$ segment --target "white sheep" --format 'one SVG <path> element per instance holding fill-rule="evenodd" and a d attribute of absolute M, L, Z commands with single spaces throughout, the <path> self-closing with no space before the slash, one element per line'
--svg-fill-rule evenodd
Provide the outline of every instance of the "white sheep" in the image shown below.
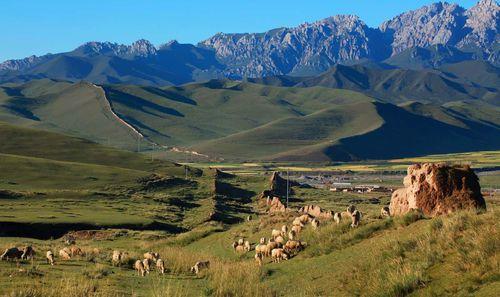
<path fill-rule="evenodd" d="M 341 213 L 337 212 L 334 215 L 334 221 L 338 224 L 340 224 L 342 217 Z"/>
<path fill-rule="evenodd" d="M 55 264 L 54 255 L 52 251 L 50 250 L 46 252 L 46 257 L 47 263 L 51 265 L 52 267 Z"/>
<path fill-rule="evenodd" d="M 351 216 L 352 220 L 351 227 L 354 228 L 358 227 L 361 218 L 361 214 L 358 210 L 354 210 Z"/>
<path fill-rule="evenodd" d="M 144 259 L 148 259 L 153 261 L 155 262 L 160 258 L 160 254 L 155 252 L 150 252 L 152 251 L 144 253 Z"/>
<path fill-rule="evenodd" d="M 271 253 L 271 257 L 273 260 L 273 262 L 280 263 L 281 260 L 287 260 L 289 259 L 289 255 L 281 248 L 274 248 Z"/>
<path fill-rule="evenodd" d="M 139 276 L 145 276 L 146 271 L 142 261 L 141 260 L 137 260 L 134 265 L 134 269 L 137 270 Z"/>
<path fill-rule="evenodd" d="M 199 261 L 193 266 L 192 266 L 190 270 L 191 272 L 196 274 L 197 276 L 200 273 L 201 269 L 205 268 L 209 268 L 210 264 L 210 262 L 208 261 Z"/>
<path fill-rule="evenodd" d="M 262 266 L 263 264 L 263 256 L 265 256 L 261 253 L 256 253 L 254 257 L 255 260 L 258 266 Z"/>
<path fill-rule="evenodd" d="M 248 240 L 244 242 L 244 249 L 247 253 L 248 252 L 251 250 L 251 245 L 249 241 Z"/>
<path fill-rule="evenodd" d="M 320 223 L 321 222 L 317 219 L 315 218 L 311 221 L 311 225 L 313 229 L 317 229 L 319 227 Z"/>
<path fill-rule="evenodd" d="M 144 269 L 147 274 L 149 274 L 151 270 L 151 265 L 153 260 L 152 260 L 148 258 L 144 259 L 142 260 L 144 261 L 142 261 Z"/>
<path fill-rule="evenodd" d="M 21 256 L 21 259 L 25 260 L 29 260 L 33 259 L 36 253 L 32 246 L 27 246 L 23 248 L 23 252 Z"/>
<path fill-rule="evenodd" d="M 273 229 L 272 232 L 272 238 L 275 238 L 282 235 L 282 231 L 275 229 Z"/>
<path fill-rule="evenodd" d="M 294 225 L 293 227 L 292 225 L 292 231 L 294 231 L 296 235 L 300 234 L 300 233 L 302 229 L 302 227 L 298 225 Z"/>
<path fill-rule="evenodd" d="M 165 272 L 165 267 L 164 260 L 160 259 L 159 258 L 156 262 L 156 267 L 158 271 L 160 274 L 164 274 Z"/>
<path fill-rule="evenodd" d="M 71 258 L 71 252 L 69 248 L 66 247 L 60 250 L 59 251 L 59 257 L 60 257 L 64 260 L 70 260 Z"/>

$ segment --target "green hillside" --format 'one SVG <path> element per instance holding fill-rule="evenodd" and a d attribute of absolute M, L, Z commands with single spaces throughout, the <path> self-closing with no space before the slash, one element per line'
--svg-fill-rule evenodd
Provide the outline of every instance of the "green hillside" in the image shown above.
<path fill-rule="evenodd" d="M 56 133 L 43 131 L 29 128 L 23 128 L 0 122 L 0 153 L 4 154 L 59 161 L 90 164 L 95 164 L 144 171 L 167 171 L 171 174 L 183 174 L 184 172 L 178 165 L 169 162 L 156 160 L 152 161 L 148 156 L 134 153 L 100 145 L 85 139 L 70 137 Z"/>
<path fill-rule="evenodd" d="M 443 153 L 498 149 L 500 111 L 497 106 L 482 100 L 449 101 L 451 95 L 435 94 L 443 104 L 425 104 L 418 101 L 402 102 L 401 106 L 373 103 L 382 102 L 359 92 L 329 87 L 364 89 L 375 82 L 359 76 L 361 69 L 372 72 L 376 69 L 340 67 L 306 82 L 316 81 L 313 85 L 325 83 L 327 87 L 285 87 L 226 80 L 212 80 L 208 82 L 175 87 L 159 88 L 130 85 L 109 85 L 99 86 L 85 82 L 73 83 L 50 80 L 39 80 L 24 84 L 11 84 L 0 87 L 0 120 L 19 126 L 30 127 L 67 134 L 111 146 L 134 151 L 155 150 L 154 155 L 182 160 L 192 156 L 207 161 L 215 159 L 234 160 L 281 160 L 319 161 L 398 158 Z M 384 90 L 384 82 L 405 81 L 414 85 L 405 91 L 411 94 L 446 83 L 441 76 L 438 81 L 429 76 L 429 85 L 418 81 L 400 71 L 380 77 L 376 84 Z M 330 85 L 331 80 L 338 84 L 340 78 L 348 79 L 348 85 Z M 386 91 L 398 89 L 397 84 L 392 84 Z M 408 141 L 406 135 L 413 135 Z M 403 101 L 404 96 L 395 101 Z"/>
<path fill-rule="evenodd" d="M 407 105 L 402 108 L 389 104 L 369 102 L 340 106 L 306 116 L 281 120 L 241 133 L 195 146 L 195 150 L 209 154 L 218 154 L 243 160 L 310 161 L 327 161 L 331 160 L 344 161 L 370 159 L 387 159 L 440 153 L 474 151 L 484 146 L 494 151 L 499 145 L 499 128 L 482 122 L 456 116 L 453 111 L 434 106 L 422 106 L 418 109 L 416 104 Z"/>

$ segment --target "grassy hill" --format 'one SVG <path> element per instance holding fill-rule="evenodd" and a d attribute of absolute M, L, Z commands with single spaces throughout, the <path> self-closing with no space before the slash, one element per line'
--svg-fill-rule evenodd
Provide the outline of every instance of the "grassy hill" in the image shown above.
<path fill-rule="evenodd" d="M 314 86 L 308 87 L 284 87 L 225 80 L 212 80 L 208 82 L 175 87 L 159 88 L 130 85 L 109 85 L 99 86 L 83 82 L 77 83 L 49 80 L 39 80 L 24 84 L 11 84 L 0 87 L 0 120 L 20 126 L 37 128 L 62 133 L 129 150 L 155 150 L 154 155 L 184 160 L 192 155 L 205 160 L 220 158 L 227 160 L 290 160 L 315 161 L 398 158 L 440 153 L 498 149 L 498 107 L 481 100 L 452 101 L 442 105 L 404 101 L 400 107 L 387 104 L 378 104 L 374 98 L 355 91 Z M 348 84 L 361 90 L 374 83 L 358 73 L 355 67 L 339 66 L 336 70 L 314 79 L 325 82 L 333 80 L 338 83 L 338 75 L 349 80 Z M 431 85 L 420 84 L 409 75 L 401 78 L 423 91 Z M 399 80 L 400 75 L 386 75 L 377 79 Z M 397 94 L 419 92 L 411 88 Z M 429 82 L 435 85 L 439 81 L 429 77 Z M 409 133 L 416 140 L 404 140 Z M 440 141 L 440 134 L 445 136 L 446 143 Z M 397 84 L 391 84 L 391 89 L 397 91 Z M 438 92 L 433 95 L 448 99 Z"/>
<path fill-rule="evenodd" d="M 473 121 L 469 118 L 458 117 L 452 110 L 431 106 L 410 104 L 402 108 L 389 104 L 369 102 L 363 102 L 356 104 L 339 106 L 306 116 L 281 120 L 247 131 L 195 146 L 195 150 L 209 154 L 218 154 L 243 160 L 310 161 L 325 161 L 332 160 L 343 161 L 369 159 L 387 159 L 451 152 L 475 151 L 484 146 L 494 151 L 500 144 L 497 140 L 499 136 L 498 126 L 485 124 L 481 120 Z"/>

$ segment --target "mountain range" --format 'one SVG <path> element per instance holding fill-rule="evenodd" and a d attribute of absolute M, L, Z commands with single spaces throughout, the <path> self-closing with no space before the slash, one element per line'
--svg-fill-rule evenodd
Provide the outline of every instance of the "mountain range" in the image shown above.
<path fill-rule="evenodd" d="M 195 45 L 181 44 L 173 41 L 158 47 L 145 40 L 140 40 L 129 46 L 107 42 L 89 42 L 70 52 L 6 61 L 0 64 L 0 82 L 23 82 L 36 78 L 48 78 L 74 81 L 83 80 L 101 84 L 112 83 L 122 83 L 160 86 L 175 85 L 223 77 L 237 79 L 248 77 L 254 78 L 278 75 L 307 76 L 319 74 L 338 64 L 372 64 L 415 69 L 434 68 L 446 64 L 471 60 L 483 60 L 499 66 L 499 5 L 493 0 L 482 0 L 467 10 L 455 4 L 439 2 L 399 15 L 375 28 L 368 27 L 357 15 L 338 15 L 312 23 L 307 23 L 291 28 L 278 28 L 262 33 L 227 34 L 219 33 Z"/>

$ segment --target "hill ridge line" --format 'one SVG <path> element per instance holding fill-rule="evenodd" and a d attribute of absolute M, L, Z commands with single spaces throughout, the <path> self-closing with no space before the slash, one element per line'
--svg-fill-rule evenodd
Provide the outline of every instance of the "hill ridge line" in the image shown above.
<path fill-rule="evenodd" d="M 108 98 L 107 99 L 106 93 L 102 87 L 95 84 L 90 84 L 94 87 L 99 91 L 101 92 L 105 103 L 105 106 L 115 119 L 121 124 L 125 126 L 131 130 L 132 132 L 140 137 L 145 139 L 144 135 L 137 129 L 132 125 L 123 119 L 113 110 L 112 105 Z"/>

